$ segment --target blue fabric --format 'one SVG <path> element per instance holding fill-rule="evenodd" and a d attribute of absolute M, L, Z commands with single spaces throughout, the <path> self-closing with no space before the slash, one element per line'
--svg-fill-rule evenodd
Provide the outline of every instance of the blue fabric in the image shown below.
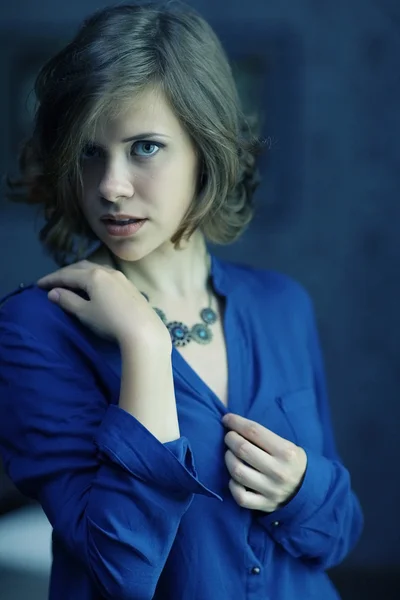
<path fill-rule="evenodd" d="M 150 600 L 332 600 L 339 597 L 324 570 L 340 562 L 357 541 L 362 527 L 362 512 L 351 488 L 349 474 L 336 453 L 329 415 L 322 363 L 311 303 L 303 288 L 282 274 L 227 263 L 213 257 L 212 275 L 216 291 L 226 298 L 225 325 L 229 367 L 229 403 L 228 410 L 174 348 L 172 359 L 181 437 L 163 445 L 137 419 L 118 407 L 121 361 L 118 346 L 97 337 L 47 299 L 46 292 L 33 285 L 12 292 L 4 299 L 0 314 L 0 449 L 8 473 L 22 492 L 40 501 L 53 527 L 53 564 L 50 596 L 52 600 Z M 289 503 L 271 515 L 238 507 L 227 486 L 230 477 L 224 462 L 226 430 L 220 420 L 228 412 L 237 413 L 304 447 L 309 458 L 306 474 L 299 492 Z"/>

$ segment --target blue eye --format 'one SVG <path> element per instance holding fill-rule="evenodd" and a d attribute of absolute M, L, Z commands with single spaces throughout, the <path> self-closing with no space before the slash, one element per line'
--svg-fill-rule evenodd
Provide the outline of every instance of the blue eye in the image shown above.
<path fill-rule="evenodd" d="M 163 145 L 159 143 L 147 141 L 143 140 L 145 141 L 140 141 L 133 144 L 131 150 L 131 154 L 141 157 L 149 157 L 153 156 L 158 153 L 158 152 Z M 140 150 L 139 152 L 138 147 Z"/>
<path fill-rule="evenodd" d="M 154 156 L 164 145 L 160 143 L 143 140 L 134 143 L 131 147 L 130 152 L 131 156 L 145 159 Z M 97 160 L 106 158 L 106 151 L 98 145 L 91 143 L 87 143 L 83 148 L 81 154 L 81 160 Z"/>
<path fill-rule="evenodd" d="M 86 144 L 83 149 L 81 153 L 81 160 L 95 159 L 102 158 L 104 157 L 104 153 L 101 148 L 93 144 Z"/>

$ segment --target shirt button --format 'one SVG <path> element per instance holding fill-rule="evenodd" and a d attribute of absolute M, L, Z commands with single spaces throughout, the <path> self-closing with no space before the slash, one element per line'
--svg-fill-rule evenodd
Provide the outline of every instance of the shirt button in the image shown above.
<path fill-rule="evenodd" d="M 275 521 L 271 524 L 275 527 L 277 527 L 281 524 L 280 523 L 279 521 Z"/>
<path fill-rule="evenodd" d="M 252 568 L 251 573 L 257 575 L 255 574 L 260 574 L 260 568 L 256 566 Z"/>

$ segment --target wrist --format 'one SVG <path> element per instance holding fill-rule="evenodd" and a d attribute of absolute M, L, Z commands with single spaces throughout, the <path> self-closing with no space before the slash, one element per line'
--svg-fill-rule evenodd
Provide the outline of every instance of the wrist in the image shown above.
<path fill-rule="evenodd" d="M 144 334 L 137 331 L 133 332 L 127 330 L 117 337 L 117 341 L 122 355 L 140 357 L 144 357 L 149 359 L 153 359 L 156 357 L 167 357 L 170 359 L 172 351 L 172 342 L 168 331 L 166 328 L 166 335 L 161 336 L 159 335 L 155 336 L 150 334 Z"/>

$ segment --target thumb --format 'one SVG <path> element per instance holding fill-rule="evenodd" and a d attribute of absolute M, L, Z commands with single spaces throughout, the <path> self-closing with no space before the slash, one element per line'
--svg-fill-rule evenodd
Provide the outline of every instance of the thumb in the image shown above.
<path fill-rule="evenodd" d="M 81 312 L 87 302 L 78 295 L 72 291 L 60 288 L 54 288 L 48 292 L 48 296 L 49 300 L 60 306 L 63 309 L 70 313 L 77 315 Z"/>

